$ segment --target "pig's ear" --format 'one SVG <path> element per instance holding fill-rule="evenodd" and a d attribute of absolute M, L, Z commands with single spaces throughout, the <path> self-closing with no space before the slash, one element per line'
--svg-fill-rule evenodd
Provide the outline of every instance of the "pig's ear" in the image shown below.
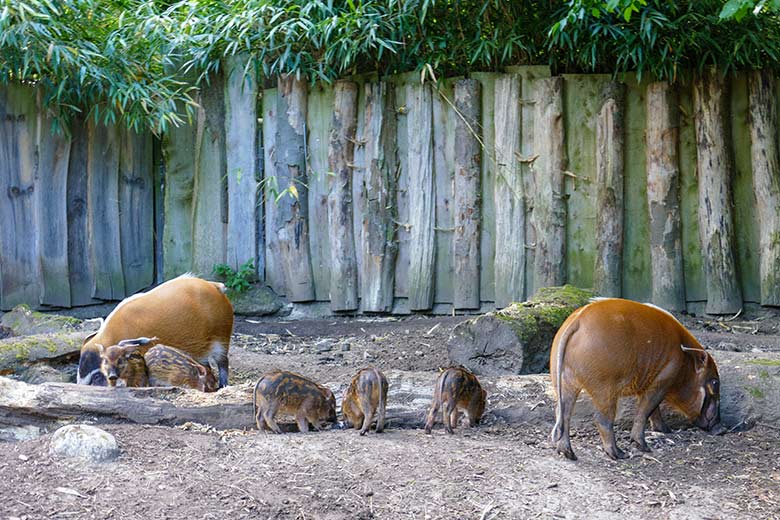
<path fill-rule="evenodd" d="M 137 352 L 141 345 L 136 343 L 134 344 L 127 344 L 123 345 L 123 357 L 128 358 Z"/>
<path fill-rule="evenodd" d="M 139 337 L 138 338 L 128 339 L 121 340 L 118 344 L 119 346 L 136 345 L 146 345 L 155 341 L 157 341 L 157 338 Z"/>
<path fill-rule="evenodd" d="M 707 362 L 708 355 L 706 351 L 702 348 L 691 348 L 681 344 L 681 348 L 684 352 L 693 357 L 697 371 L 702 370 L 706 366 Z"/>

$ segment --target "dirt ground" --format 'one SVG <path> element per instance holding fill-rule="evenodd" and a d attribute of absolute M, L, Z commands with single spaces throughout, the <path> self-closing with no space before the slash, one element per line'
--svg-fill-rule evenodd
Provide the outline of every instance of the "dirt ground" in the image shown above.
<path fill-rule="evenodd" d="M 430 437 L 417 429 L 396 429 L 390 423 L 385 434 L 360 436 L 353 430 L 275 436 L 253 430 L 220 432 L 198 425 L 174 428 L 127 425 L 101 426 L 115 436 L 123 452 L 115 462 L 90 466 L 48 455 L 49 434 L 34 440 L 0 444 L 0 518 L 375 518 L 712 518 L 780 518 L 780 430 L 768 425 L 715 437 L 694 429 L 649 435 L 650 455 L 631 450 L 632 459 L 613 463 L 601 452 L 595 426 L 574 431 L 573 445 L 580 459 L 574 463 L 561 459 L 547 444 L 548 424 L 507 425 L 488 410 L 482 425 L 476 429 L 460 428 L 450 437 L 439 426 Z M 415 318 L 341 318 L 290 322 L 237 319 L 231 354 L 231 382 L 251 381 L 270 368 L 292 369 L 321 381 L 347 381 L 359 368 L 371 364 L 383 369 L 433 371 L 448 364 L 445 344 L 451 330 L 463 317 Z M 684 317 L 684 322 L 707 347 L 743 351 L 780 351 L 777 318 L 720 322 Z M 620 431 L 617 441 L 627 449 L 628 431 Z"/>

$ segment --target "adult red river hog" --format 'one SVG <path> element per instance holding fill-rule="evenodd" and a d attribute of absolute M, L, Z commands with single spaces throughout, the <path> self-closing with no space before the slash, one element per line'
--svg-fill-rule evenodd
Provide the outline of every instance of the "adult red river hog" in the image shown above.
<path fill-rule="evenodd" d="M 707 431 L 721 430 L 719 407 L 719 375 L 714 361 L 687 329 L 668 312 L 652 305 L 614 298 L 597 299 L 572 313 L 560 328 L 553 341 L 550 360 L 550 372 L 556 397 L 556 422 L 550 437 L 558 452 L 572 460 L 576 460 L 569 438 L 570 418 L 579 393 L 584 389 L 590 396 L 596 411 L 595 418 L 605 452 L 613 459 L 627 458 L 626 454 L 616 446 L 613 425 L 619 398 L 625 396 L 637 396 L 637 409 L 631 433 L 632 442 L 642 451 L 650 451 L 645 440 L 645 426 L 649 417 L 653 428 L 668 431 L 658 408 L 662 400 L 678 409 L 698 426 Z"/>
<path fill-rule="evenodd" d="M 225 293 L 225 284 L 203 280 L 192 275 L 186 274 L 162 284 L 147 292 L 131 296 L 120 302 L 104 321 L 98 331 L 86 338 L 81 350 L 77 380 L 77 384 L 106 385 L 105 378 L 100 371 L 101 358 L 99 345 L 108 346 L 120 344 L 122 340 L 146 336 L 158 338 L 159 343 L 175 346 L 206 366 L 212 359 L 218 368 L 220 389 L 228 384 L 228 352 L 233 323 L 233 308 Z"/>

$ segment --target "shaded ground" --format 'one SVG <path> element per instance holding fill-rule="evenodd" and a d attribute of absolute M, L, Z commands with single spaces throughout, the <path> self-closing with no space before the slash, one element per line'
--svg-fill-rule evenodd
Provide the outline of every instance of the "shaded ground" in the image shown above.
<path fill-rule="evenodd" d="M 645 455 L 633 450 L 631 460 L 613 463 L 601 452 L 595 427 L 578 430 L 572 444 L 581 460 L 573 463 L 561 459 L 546 445 L 547 429 L 534 424 L 510 428 L 488 411 L 483 426 L 448 436 L 439 427 L 431 437 L 418 430 L 389 429 L 386 434 L 361 437 L 351 430 L 275 436 L 253 430 L 218 432 L 194 424 L 190 429 L 123 425 L 104 426 L 117 438 L 123 453 L 115 463 L 88 467 L 48 456 L 48 435 L 34 440 L 0 445 L 0 518 L 402 518 L 780 518 L 780 431 L 768 425 L 715 438 L 693 429 L 650 436 L 653 453 Z M 235 340 L 231 348 L 231 382 L 251 381 L 270 368 L 289 368 L 323 381 L 347 380 L 361 367 L 371 363 L 383 369 L 433 371 L 447 363 L 445 342 L 452 328 L 461 318 L 434 318 L 313 320 L 294 322 L 237 320 Z M 780 351 L 776 319 L 715 323 L 692 318 L 683 319 L 705 346 L 717 349 Z M 619 444 L 628 448 L 628 432 L 619 432 Z"/>

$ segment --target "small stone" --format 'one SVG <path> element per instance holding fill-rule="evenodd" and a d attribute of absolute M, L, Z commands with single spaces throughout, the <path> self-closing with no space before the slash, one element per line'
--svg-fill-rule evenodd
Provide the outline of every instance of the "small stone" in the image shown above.
<path fill-rule="evenodd" d="M 351 350 L 351 346 L 349 343 L 345 343 L 341 345 L 341 350 L 346 352 Z"/>
<path fill-rule="evenodd" d="M 318 353 L 328 352 L 332 350 L 335 340 L 331 339 L 323 339 L 315 344 L 315 348 Z"/>
<path fill-rule="evenodd" d="M 372 352 L 367 350 L 365 351 L 364 352 L 364 359 L 366 360 L 370 360 L 375 358 L 377 356 Z"/>
<path fill-rule="evenodd" d="M 17 457 L 22 461 L 28 461 L 29 459 L 29 457 L 25 455 L 21 454 Z"/>
<path fill-rule="evenodd" d="M 716 348 L 718 350 L 722 350 L 726 351 L 735 352 L 739 351 L 739 349 L 735 343 L 721 341 L 723 342 L 719 342 Z"/>
<path fill-rule="evenodd" d="M 423 354 L 423 351 L 415 351 L 415 355 L 419 356 L 423 356 L 424 352 Z"/>
<path fill-rule="evenodd" d="M 114 436 L 105 431 L 93 426 L 81 424 L 63 426 L 53 434 L 50 443 L 50 453 L 54 455 L 79 458 L 91 462 L 101 462 L 113 460 L 119 455 L 119 450 Z"/>

